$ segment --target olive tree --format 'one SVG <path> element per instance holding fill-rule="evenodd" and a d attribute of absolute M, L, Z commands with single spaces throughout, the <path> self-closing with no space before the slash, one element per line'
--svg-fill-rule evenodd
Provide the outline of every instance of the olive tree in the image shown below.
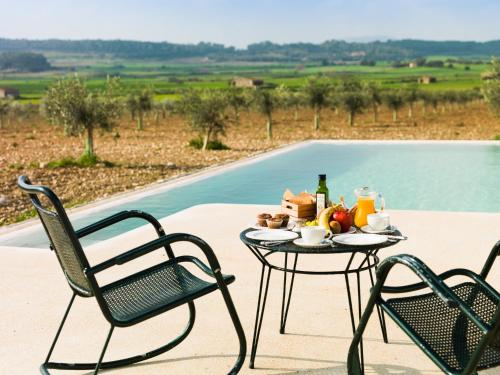
<path fill-rule="evenodd" d="M 404 103 L 404 98 L 403 93 L 399 90 L 390 90 L 384 93 L 383 100 L 386 105 L 392 112 L 393 122 L 397 122 L 398 118 L 398 112 L 403 106 L 405 102 Z"/>
<path fill-rule="evenodd" d="M 160 120 L 160 118 L 164 120 L 166 119 L 169 114 L 173 113 L 174 109 L 174 104 L 172 101 L 168 100 L 163 100 L 165 101 L 158 102 L 154 102 L 152 108 L 155 123 L 158 124 Z"/>
<path fill-rule="evenodd" d="M 43 110 L 42 112 L 49 122 L 55 125 L 62 126 L 66 135 L 71 136 L 77 136 L 84 134 L 85 145 L 83 155 L 93 159 L 97 158 L 94 151 L 94 130 L 98 128 L 108 131 L 112 129 L 120 115 L 121 109 L 121 105 L 114 95 L 119 83 L 117 79 L 109 79 L 104 90 L 99 92 L 90 92 L 84 80 L 75 75 L 74 77 L 70 77 L 56 81 L 47 91 L 43 100 Z"/>
<path fill-rule="evenodd" d="M 252 102 L 257 111 L 266 116 L 266 129 L 268 141 L 272 139 L 273 127 L 273 112 L 280 104 L 278 95 L 274 91 L 270 89 L 261 88 L 257 88 L 253 93 Z"/>
<path fill-rule="evenodd" d="M 183 93 L 178 103 L 178 110 L 188 121 L 193 130 L 199 134 L 203 141 L 201 150 L 205 151 L 210 141 L 217 140 L 217 136 L 225 134 L 226 124 L 228 119 L 225 113 L 227 108 L 227 103 L 226 96 L 219 91 L 213 90 L 190 90 Z"/>
<path fill-rule="evenodd" d="M 293 117 L 294 121 L 298 121 L 298 115 L 299 107 L 303 104 L 304 100 L 303 94 L 298 91 L 293 91 L 286 86 L 282 84 L 282 85 L 278 86 L 275 91 L 279 99 L 281 105 L 284 109 L 289 110 L 293 108 L 294 112 L 294 116 Z"/>
<path fill-rule="evenodd" d="M 240 113 L 241 109 L 244 109 L 248 107 L 248 102 L 247 97 L 243 88 L 237 87 L 231 87 L 226 90 L 226 98 L 228 105 L 232 110 L 234 115 L 235 122 L 239 124 L 240 118 Z"/>
<path fill-rule="evenodd" d="M 320 127 L 320 117 L 321 111 L 328 103 L 328 98 L 331 88 L 330 84 L 328 80 L 324 78 L 309 78 L 306 82 L 303 88 L 303 92 L 305 99 L 309 105 L 314 110 L 314 114 L 313 129 L 317 131 Z"/>
<path fill-rule="evenodd" d="M 408 117 L 413 120 L 414 114 L 414 107 L 415 103 L 420 99 L 419 91 L 418 88 L 414 85 L 410 85 L 405 89 L 404 94 L 404 100 L 408 105 Z"/>
<path fill-rule="evenodd" d="M 153 95 L 150 89 L 145 89 L 140 92 L 133 93 L 129 94 L 126 100 L 126 104 L 132 118 L 136 120 L 137 124 L 137 130 L 143 130 L 144 115 L 153 110 Z"/>
<path fill-rule="evenodd" d="M 0 99 L 0 129 L 3 127 L 4 123 L 5 120 L 11 109 L 11 100 L 9 99 Z"/>
<path fill-rule="evenodd" d="M 364 85 L 364 89 L 366 96 L 367 103 L 372 109 L 373 116 L 373 120 L 376 124 L 378 121 L 378 115 L 379 107 L 382 103 L 382 98 L 380 86 L 377 82 L 370 81 Z"/>
<path fill-rule="evenodd" d="M 425 116 L 427 113 L 427 107 L 431 106 L 434 114 L 435 112 L 436 114 L 439 103 L 440 97 L 438 93 L 431 91 L 425 91 L 421 90 L 419 94 L 420 99 L 423 103 L 422 110 L 422 112 Z"/>
<path fill-rule="evenodd" d="M 490 76 L 492 77 L 484 82 L 482 89 L 482 93 L 492 112 L 498 116 L 500 116 L 500 60 L 494 58 L 491 63 Z"/>
<path fill-rule="evenodd" d="M 350 126 L 354 126 L 356 115 L 361 114 L 366 106 L 367 101 L 366 96 L 363 90 L 363 87 L 359 79 L 353 77 L 343 78 L 337 87 L 336 91 L 336 95 L 339 105 L 348 113 L 348 123 Z"/>

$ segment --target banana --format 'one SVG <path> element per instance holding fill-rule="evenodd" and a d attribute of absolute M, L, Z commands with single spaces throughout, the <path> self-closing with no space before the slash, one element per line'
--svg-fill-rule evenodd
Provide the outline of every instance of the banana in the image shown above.
<path fill-rule="evenodd" d="M 328 207 L 322 211 L 319 217 L 318 222 L 319 225 L 324 227 L 327 232 L 330 232 L 330 225 L 329 227 L 330 219 L 331 216 L 334 212 L 335 208 L 333 207 Z"/>

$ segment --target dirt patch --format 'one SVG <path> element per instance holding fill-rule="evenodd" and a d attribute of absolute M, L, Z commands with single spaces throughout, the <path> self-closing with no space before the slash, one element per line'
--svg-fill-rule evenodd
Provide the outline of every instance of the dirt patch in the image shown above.
<path fill-rule="evenodd" d="M 103 160 L 114 163 L 114 167 L 107 167 L 103 164 L 88 168 L 68 168 L 50 169 L 46 167 L 47 162 L 69 156 L 76 158 L 82 153 L 83 139 L 64 137 L 61 130 L 47 124 L 40 118 L 7 124 L 0 132 L 0 226 L 19 221 L 31 215 L 31 205 L 16 186 L 17 176 L 27 174 L 33 182 L 45 184 L 53 188 L 67 207 L 82 204 L 101 198 L 211 166 L 236 160 L 286 144 L 307 139 L 333 139 L 454 140 L 491 140 L 500 133 L 500 122 L 492 116 L 484 104 L 475 103 L 463 108 L 456 108 L 444 112 L 422 114 L 419 107 L 413 121 L 408 119 L 402 110 L 400 122 L 393 124 L 390 111 L 382 110 L 377 123 L 373 123 L 371 114 L 367 113 L 356 118 L 355 127 L 350 127 L 347 123 L 345 114 L 326 110 L 322 113 L 320 132 L 314 132 L 312 125 L 313 114 L 311 110 L 302 109 L 296 122 L 292 112 L 279 111 L 274 115 L 275 121 L 272 141 L 266 140 L 265 121 L 261 116 L 254 113 L 243 113 L 239 124 L 231 124 L 223 141 L 232 149 L 221 151 L 210 151 L 204 152 L 187 147 L 187 142 L 195 136 L 181 118 L 174 116 L 156 122 L 152 119 L 146 120 L 145 131 L 136 131 L 132 122 L 126 118 L 110 133 L 97 134 L 95 142 L 97 155 Z"/>

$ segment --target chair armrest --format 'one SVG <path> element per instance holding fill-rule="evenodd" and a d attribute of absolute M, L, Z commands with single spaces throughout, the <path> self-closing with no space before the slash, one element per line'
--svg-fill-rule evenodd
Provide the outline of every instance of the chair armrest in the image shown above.
<path fill-rule="evenodd" d="M 214 277 L 214 274 L 210 268 L 208 267 L 196 257 L 186 255 L 182 255 L 175 258 L 175 259 L 178 263 L 185 262 L 190 262 L 196 265 L 200 270 L 206 274 L 211 277 Z"/>
<path fill-rule="evenodd" d="M 458 308 L 484 332 L 488 332 L 492 328 L 489 324 L 485 322 L 467 305 L 429 268 L 419 259 L 413 256 L 407 254 L 403 254 L 390 257 L 384 260 L 377 269 L 377 283 L 375 289 L 380 293 L 384 288 L 383 284 L 387 278 L 389 272 L 395 264 L 399 264 L 404 265 L 416 274 L 422 281 L 429 288 L 446 304 L 451 308 Z M 413 286 L 421 284 L 412 284 Z"/>
<path fill-rule="evenodd" d="M 500 294 L 494 289 L 480 276 L 470 270 L 464 269 L 453 269 L 437 275 L 438 279 L 445 280 L 454 276 L 465 276 L 471 279 L 475 282 L 480 285 L 497 298 L 500 299 Z M 428 287 L 428 284 L 424 282 L 417 283 L 398 286 L 383 286 L 381 290 L 382 293 L 404 293 L 416 291 L 423 289 Z"/>
<path fill-rule="evenodd" d="M 139 218 L 145 220 L 150 223 L 154 227 L 156 231 L 159 236 L 163 236 L 165 233 L 161 225 L 156 218 L 149 214 L 145 212 L 137 210 L 125 210 L 103 219 L 95 223 L 89 225 L 76 231 L 77 238 L 83 237 L 100 230 L 127 219 L 134 218 Z"/>
<path fill-rule="evenodd" d="M 151 252 L 162 247 L 168 246 L 176 242 L 190 242 L 198 246 L 204 253 L 210 265 L 211 270 L 210 270 L 200 262 L 195 262 L 203 271 L 213 277 L 217 277 L 218 273 L 220 276 L 220 265 L 213 251 L 208 244 L 201 239 L 195 236 L 183 233 L 176 233 L 162 236 L 145 244 L 132 249 L 89 268 L 85 269 L 85 273 L 89 275 L 94 275 L 107 269 L 113 266 L 120 265 L 128 262 Z M 187 257 L 178 257 L 181 258 L 187 260 Z M 204 266 L 200 267 L 200 264 Z"/>
<path fill-rule="evenodd" d="M 485 280 L 495 261 L 498 256 L 500 256 L 500 240 L 499 240 L 492 249 L 486 261 L 480 274 L 483 279 Z"/>

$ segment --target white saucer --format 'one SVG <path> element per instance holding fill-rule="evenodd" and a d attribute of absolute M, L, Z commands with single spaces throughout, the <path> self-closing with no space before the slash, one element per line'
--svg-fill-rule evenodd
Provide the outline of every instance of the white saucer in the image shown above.
<path fill-rule="evenodd" d="M 335 234 L 332 234 L 332 236 L 338 236 L 344 234 L 351 234 L 356 233 L 356 228 L 353 226 L 351 226 L 347 232 Z"/>
<path fill-rule="evenodd" d="M 332 238 L 332 241 L 338 244 L 352 246 L 360 246 L 375 245 L 387 242 L 388 237 L 384 235 L 374 234 L 343 234 Z"/>
<path fill-rule="evenodd" d="M 285 241 L 294 239 L 298 237 L 298 234 L 294 232 L 283 230 L 276 230 L 267 229 L 263 230 L 259 230 L 247 232 L 245 235 L 246 237 L 254 240 L 265 241 Z"/>
<path fill-rule="evenodd" d="M 331 247 L 331 243 L 327 240 L 323 240 L 319 243 L 315 244 L 310 244 L 305 242 L 303 238 L 298 238 L 293 241 L 293 242 L 295 245 L 306 248 L 320 248 Z"/>
<path fill-rule="evenodd" d="M 366 225 L 364 226 L 359 229 L 363 232 L 371 234 L 386 234 L 395 232 L 397 229 L 398 228 L 390 224 L 390 226 L 383 230 L 378 231 L 373 229 L 368 225 Z"/>

